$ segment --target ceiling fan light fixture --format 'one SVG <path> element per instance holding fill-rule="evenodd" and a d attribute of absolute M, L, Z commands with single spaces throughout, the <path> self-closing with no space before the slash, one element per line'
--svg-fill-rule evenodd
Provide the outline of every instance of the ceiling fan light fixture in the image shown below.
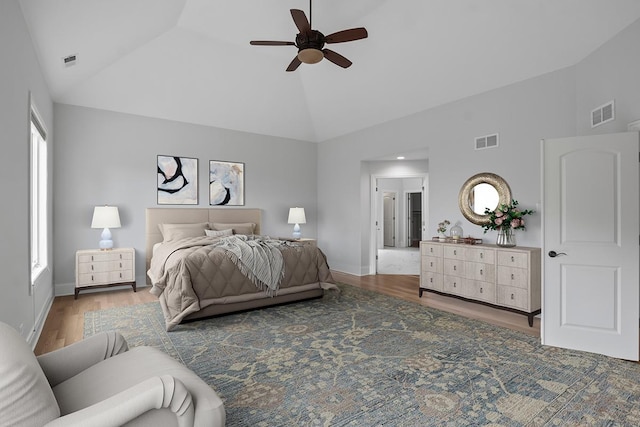
<path fill-rule="evenodd" d="M 300 50 L 297 56 L 300 61 L 307 64 L 314 64 L 320 62 L 324 57 L 323 51 L 313 48 L 308 48 Z"/>

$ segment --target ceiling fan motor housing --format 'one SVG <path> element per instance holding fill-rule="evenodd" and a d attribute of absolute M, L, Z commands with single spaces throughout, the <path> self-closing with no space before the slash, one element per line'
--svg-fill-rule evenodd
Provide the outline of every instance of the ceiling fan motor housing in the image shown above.
<path fill-rule="evenodd" d="M 317 30 L 312 30 L 307 33 L 301 33 L 296 36 L 296 46 L 298 47 L 299 51 L 297 56 L 300 61 L 307 64 L 313 64 L 321 61 L 324 56 L 322 49 L 325 44 L 325 36 Z"/>

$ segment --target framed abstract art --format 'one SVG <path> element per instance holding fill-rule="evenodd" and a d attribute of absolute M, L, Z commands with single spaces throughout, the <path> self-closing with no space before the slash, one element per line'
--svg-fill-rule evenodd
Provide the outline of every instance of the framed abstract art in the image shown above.
<path fill-rule="evenodd" d="M 244 205 L 244 163 L 212 160 L 209 163 L 209 205 L 240 206 Z"/>
<path fill-rule="evenodd" d="M 157 155 L 157 204 L 163 204 L 186 205 L 198 205 L 198 159 L 192 158 L 173 156 Z"/>

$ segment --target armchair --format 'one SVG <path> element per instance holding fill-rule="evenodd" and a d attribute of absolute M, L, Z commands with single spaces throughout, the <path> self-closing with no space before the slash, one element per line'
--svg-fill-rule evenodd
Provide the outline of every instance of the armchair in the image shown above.
<path fill-rule="evenodd" d="M 22 337 L 10 326 L 0 322 L 0 420 L 7 425 L 18 426 L 177 426 L 225 426 L 225 412 L 222 401 L 212 389 L 193 372 L 161 351 L 150 347 L 137 347 L 129 350 L 125 339 L 117 332 L 101 333 L 56 351 L 36 357 Z"/>

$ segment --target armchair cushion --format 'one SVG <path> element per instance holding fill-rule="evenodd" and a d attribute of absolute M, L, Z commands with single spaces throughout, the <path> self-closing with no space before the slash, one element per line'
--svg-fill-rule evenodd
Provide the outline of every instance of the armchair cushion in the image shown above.
<path fill-rule="evenodd" d="M 74 343 L 70 345 L 37 357 L 37 359 L 49 382 L 52 387 L 72 377 L 86 369 L 110 357 L 127 351 L 128 347 L 127 343 L 123 336 L 117 332 L 111 331 L 97 334 Z"/>
<path fill-rule="evenodd" d="M 31 349 L 23 338 L 10 326 L 0 321 L 0 410 L 1 418 L 0 423 L 13 426 L 34 425 L 43 425 L 61 415 L 51 388 Z"/>
<path fill-rule="evenodd" d="M 223 426 L 225 422 L 225 413 L 222 401 L 213 390 L 193 372 L 161 351 L 151 347 L 138 347 L 105 360 L 56 385 L 53 390 L 59 405 L 62 416 L 81 410 L 109 398 L 153 377 L 168 375 L 180 381 L 190 393 L 195 407 L 194 426 Z M 175 415 L 168 408 L 149 412 L 137 418 L 126 426 L 143 425 L 175 425 Z"/>

